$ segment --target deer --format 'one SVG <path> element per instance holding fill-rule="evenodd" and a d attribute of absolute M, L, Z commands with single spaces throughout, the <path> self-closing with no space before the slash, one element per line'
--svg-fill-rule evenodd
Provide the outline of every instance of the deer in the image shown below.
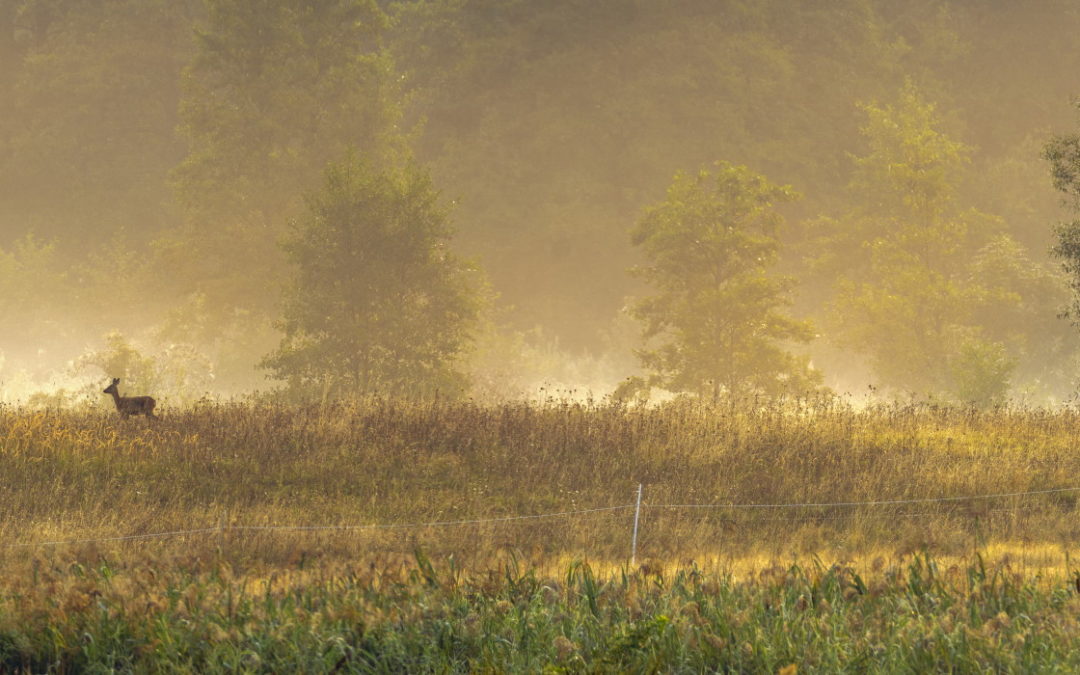
<path fill-rule="evenodd" d="M 156 405 L 155 399 L 149 396 L 124 397 L 120 395 L 118 390 L 119 378 L 114 378 L 109 386 L 103 392 L 103 393 L 112 395 L 118 412 L 125 417 L 142 414 L 151 419 L 158 419 L 153 412 Z"/>

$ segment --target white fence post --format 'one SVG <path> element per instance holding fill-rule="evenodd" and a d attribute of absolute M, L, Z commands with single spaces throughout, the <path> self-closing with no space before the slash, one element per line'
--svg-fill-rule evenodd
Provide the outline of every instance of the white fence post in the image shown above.
<path fill-rule="evenodd" d="M 631 567 L 636 566 L 636 554 L 638 533 L 642 494 L 642 484 L 639 483 L 637 494 L 635 513 L 634 520 L 632 540 L 632 544 Z"/>
<path fill-rule="evenodd" d="M 222 555 L 224 553 L 226 546 L 226 532 L 228 528 L 228 509 L 226 508 L 223 513 L 219 516 L 220 520 L 219 535 L 219 543 Z"/>

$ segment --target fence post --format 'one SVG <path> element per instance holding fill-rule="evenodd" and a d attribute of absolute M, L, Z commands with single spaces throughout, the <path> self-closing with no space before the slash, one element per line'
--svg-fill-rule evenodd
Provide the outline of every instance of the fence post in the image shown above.
<path fill-rule="evenodd" d="M 226 545 L 226 532 L 228 528 L 228 509 L 225 509 L 223 513 L 219 516 L 220 520 L 219 527 L 220 530 L 219 535 L 219 545 L 221 553 L 223 555 Z"/>
<path fill-rule="evenodd" d="M 636 566 L 636 554 L 638 533 L 642 494 L 642 484 L 639 483 L 637 493 L 632 540 L 631 568 Z"/>

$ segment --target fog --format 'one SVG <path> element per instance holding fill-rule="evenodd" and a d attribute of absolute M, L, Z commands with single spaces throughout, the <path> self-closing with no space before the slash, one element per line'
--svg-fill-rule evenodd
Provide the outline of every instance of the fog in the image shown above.
<path fill-rule="evenodd" d="M 596 397 L 679 391 L 702 394 L 811 388 L 956 401 L 1054 403 L 1071 399 L 1080 374 L 1080 333 L 1059 315 L 1073 300 L 1068 277 L 1051 253 L 1057 223 L 1076 217 L 1054 189 L 1044 151 L 1050 139 L 1080 127 L 1073 98 L 1080 94 L 1080 12 L 1072 2 L 693 0 L 330 0 L 318 4 L 284 0 L 0 0 L 0 402 L 48 406 L 110 404 L 100 389 L 119 376 L 123 393 L 154 393 L 169 405 L 272 391 L 327 396 L 362 391 L 505 397 Z M 707 212 L 728 229 L 746 227 L 757 247 L 737 276 L 713 279 L 726 296 L 665 273 L 659 237 Z M 768 298 L 750 319 L 735 291 L 753 280 Z M 748 218 L 728 200 L 733 184 L 769 213 Z M 722 344 L 710 340 L 738 321 L 763 328 Z M 767 200 L 753 175 L 793 194 Z M 708 245 L 735 261 L 738 241 L 717 239 Z M 379 217 L 406 212 L 420 214 L 379 228 Z"/>

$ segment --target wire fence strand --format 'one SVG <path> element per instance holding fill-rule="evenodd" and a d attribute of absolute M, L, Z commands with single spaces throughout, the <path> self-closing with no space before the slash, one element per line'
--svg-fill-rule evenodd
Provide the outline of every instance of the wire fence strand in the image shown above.
<path fill-rule="evenodd" d="M 982 500 L 1073 492 L 1080 492 L 1080 487 L 1071 487 L 1044 490 L 964 496 L 889 500 L 834 502 L 826 502 L 746 504 L 737 503 L 717 504 L 653 504 L 643 503 L 641 508 L 664 509 L 766 509 L 848 507 L 895 505 L 955 502 Z"/>
<path fill-rule="evenodd" d="M 541 520 L 631 509 L 635 508 L 633 504 L 618 506 L 530 515 L 460 520 L 436 521 L 428 522 L 349 525 L 307 526 L 279 526 L 275 525 L 261 526 L 233 526 L 228 529 L 239 530 L 259 530 L 274 531 L 301 530 L 305 531 L 320 530 L 361 530 L 384 529 L 416 529 L 430 527 L 437 527 L 482 524 L 490 524 L 514 521 Z"/>
<path fill-rule="evenodd" d="M 939 519 L 950 518 L 971 518 L 988 514 L 998 515 L 1002 514 L 1033 513 L 1037 510 L 1029 506 L 1014 506 L 1016 507 L 992 509 L 977 514 L 969 511 L 926 511 L 891 513 L 865 514 L 847 513 L 838 515 L 794 516 L 777 516 L 744 518 L 718 521 L 718 524 L 733 527 L 739 527 L 757 525 L 763 523 L 791 523 L 804 524 L 856 520 L 873 521 L 891 519 L 904 519 L 935 518 Z"/>
<path fill-rule="evenodd" d="M 224 525 L 212 527 L 118 536 L 9 544 L 3 548 L 24 548 L 144 540 L 194 535 L 233 532 L 298 532 L 415 529 L 546 520 L 639 509 L 668 510 L 694 509 L 699 510 L 781 509 L 822 508 L 837 507 L 861 507 L 961 502 L 1080 492 L 1080 486 L 1040 490 L 963 496 L 886 500 L 831 502 L 694 504 L 652 504 L 645 502 L 604 507 L 525 515 L 403 523 L 379 523 L 348 525 Z M 835 516 L 761 518 L 746 522 L 782 521 L 799 522 L 813 520 L 849 518 L 853 515 Z M 884 514 L 877 517 L 902 517 L 906 518 L 940 516 L 940 512 L 918 512 L 902 514 Z M 997 509 L 996 512 L 1010 512 L 1024 509 L 1016 507 L 1011 509 Z"/>
<path fill-rule="evenodd" d="M 88 538 L 28 543 L 11 544 L 6 548 L 18 548 L 126 541 L 165 538 L 198 534 L 215 534 L 229 532 L 271 532 L 300 531 L 306 532 L 321 531 L 351 531 L 404 529 L 489 524 L 526 521 L 545 520 L 623 510 L 634 509 L 633 504 L 539 514 L 501 517 L 409 523 L 396 523 L 345 525 L 227 525 L 215 527 L 99 538 Z"/>
<path fill-rule="evenodd" d="M 212 528 L 204 528 L 132 535 L 117 536 L 100 538 L 91 538 L 11 544 L 6 548 L 24 548 L 44 546 L 57 546 L 77 544 L 97 543 L 154 539 L 197 534 L 220 533 L 223 529 L 217 526 Z"/>

